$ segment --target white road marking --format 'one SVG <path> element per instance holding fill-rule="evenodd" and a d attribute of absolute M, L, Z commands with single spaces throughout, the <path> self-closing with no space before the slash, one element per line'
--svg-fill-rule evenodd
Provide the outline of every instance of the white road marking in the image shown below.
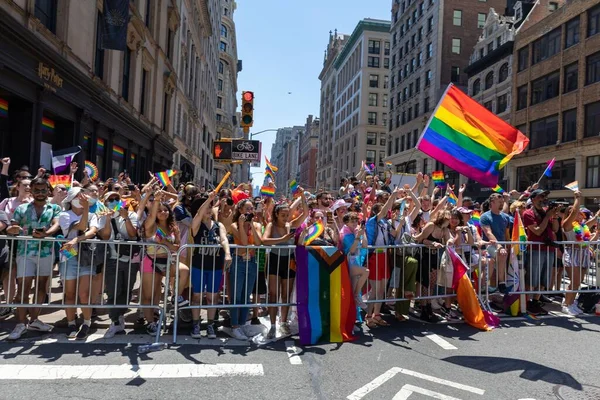
<path fill-rule="evenodd" d="M 301 365 L 302 361 L 299 355 L 300 351 L 294 344 L 294 341 L 285 341 L 286 350 L 289 360 L 292 365 Z"/>
<path fill-rule="evenodd" d="M 422 388 L 408 384 L 405 384 L 401 389 L 393 398 L 393 400 L 405 400 L 409 398 L 412 393 L 417 393 L 433 398 L 441 400 L 460 400 L 460 399 Z"/>
<path fill-rule="evenodd" d="M 128 364 L 116 365 L 33 365 L 13 364 L 11 365 L 0 365 L 0 380 L 44 380 L 91 379 L 95 380 L 114 379 L 129 379 L 140 378 L 147 379 L 170 378 L 200 378 L 230 376 L 264 376 L 263 364 L 150 364 L 132 365 Z"/>
<path fill-rule="evenodd" d="M 458 348 L 453 345 L 441 337 L 439 335 L 428 332 L 423 332 L 424 335 L 445 350 L 455 350 Z"/>
<path fill-rule="evenodd" d="M 362 387 L 358 389 L 347 397 L 348 400 L 359 400 L 366 396 L 366 395 L 379 387 L 399 373 L 430 381 L 439 384 L 470 392 L 476 394 L 481 395 L 485 394 L 485 390 L 455 382 L 439 378 L 413 371 L 398 367 L 394 367 L 384 373 Z"/>

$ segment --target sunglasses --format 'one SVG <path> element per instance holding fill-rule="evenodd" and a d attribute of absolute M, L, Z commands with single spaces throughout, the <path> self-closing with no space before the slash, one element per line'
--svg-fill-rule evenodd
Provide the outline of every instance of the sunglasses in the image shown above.
<path fill-rule="evenodd" d="M 16 176 L 16 179 L 31 179 L 34 177 L 30 176 Z"/>
<path fill-rule="evenodd" d="M 32 190 L 32 193 L 35 194 L 47 194 L 48 192 L 48 190 L 46 189 L 40 189 L 42 190 L 37 189 L 36 190 Z"/>
<path fill-rule="evenodd" d="M 60 190 L 61 191 L 67 191 L 67 189 L 63 187 L 57 187 L 56 189 Z"/>
<path fill-rule="evenodd" d="M 106 200 L 110 202 L 114 201 L 118 201 L 120 199 L 118 198 L 113 197 Z"/>

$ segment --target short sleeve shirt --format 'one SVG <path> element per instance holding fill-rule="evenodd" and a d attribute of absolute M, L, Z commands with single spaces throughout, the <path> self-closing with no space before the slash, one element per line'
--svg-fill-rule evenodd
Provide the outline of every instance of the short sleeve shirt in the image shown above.
<path fill-rule="evenodd" d="M 541 242 L 543 243 L 549 240 L 554 241 L 556 240 L 556 236 L 552 229 L 552 224 L 550 220 L 548 223 L 546 229 L 541 236 L 535 234 L 527 227 L 532 226 L 536 226 L 540 225 L 545 217 L 545 212 L 541 211 L 535 212 L 533 208 L 530 208 L 523 213 L 523 224 L 526 230 L 527 236 L 527 240 L 533 242 Z M 540 246 L 540 250 L 547 250 L 554 251 L 554 248 L 543 245 L 544 246 Z"/>
<path fill-rule="evenodd" d="M 492 213 L 491 211 L 487 211 L 481 215 L 480 220 L 480 224 L 482 228 L 486 226 L 490 227 L 493 234 L 495 236 L 497 241 L 506 241 L 506 232 L 510 224 L 510 219 L 508 215 L 502 212 L 498 214 Z M 483 233 L 483 240 L 490 240 L 486 236 L 484 231 Z"/>
<path fill-rule="evenodd" d="M 35 229 L 50 228 L 52 221 L 59 217 L 61 211 L 61 207 L 55 204 L 45 203 L 39 218 L 35 209 L 34 203 L 27 204 L 23 204 L 17 207 L 13 215 L 12 221 L 18 224 L 23 230 L 23 235 L 31 236 Z M 40 246 L 38 241 L 32 240 L 27 243 L 27 249 L 25 249 L 25 241 L 19 241 L 17 248 L 18 255 L 37 256 L 39 251 L 39 256 L 42 258 L 52 255 L 53 242 L 42 241 Z"/>
<path fill-rule="evenodd" d="M 72 239 L 78 236 L 79 234 L 78 230 L 72 229 L 71 230 L 72 226 L 80 221 L 82 216 L 80 215 L 76 215 L 72 210 L 68 210 L 70 211 L 61 212 L 59 218 L 59 223 L 64 236 L 68 239 Z M 100 221 L 97 215 L 90 213 L 88 216 L 88 227 L 90 228 L 94 227 L 98 229 L 101 229 Z"/>

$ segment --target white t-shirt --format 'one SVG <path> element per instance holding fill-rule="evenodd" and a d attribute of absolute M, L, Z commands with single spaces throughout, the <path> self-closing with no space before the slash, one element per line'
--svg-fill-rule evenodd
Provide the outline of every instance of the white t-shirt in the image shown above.
<path fill-rule="evenodd" d="M 395 238 L 395 244 L 398 245 L 402 245 L 403 243 L 401 239 L 404 233 L 409 233 L 410 235 L 410 229 L 411 223 L 410 218 L 411 217 L 408 216 L 404 217 L 404 223 L 398 234 Z M 400 221 L 396 220 L 392 221 L 393 228 L 396 229 L 400 223 Z"/>
<path fill-rule="evenodd" d="M 72 210 L 68 210 L 60 213 L 59 218 L 59 224 L 61 228 L 63 235 L 68 239 L 72 239 L 78 236 L 78 230 L 74 229 L 70 229 L 73 225 L 81 220 L 81 216 L 76 215 Z M 101 229 L 100 223 L 97 215 L 90 213 L 88 216 L 88 227 L 90 228 L 94 227 L 98 229 Z"/>
<path fill-rule="evenodd" d="M 127 231 L 125 219 L 120 216 L 114 218 L 117 228 L 118 232 L 124 240 L 135 240 L 137 237 L 130 237 Z M 128 215 L 129 219 L 134 227 L 137 229 L 138 227 L 137 214 L 129 210 Z M 111 239 L 114 239 L 115 235 L 115 232 L 111 231 Z"/>

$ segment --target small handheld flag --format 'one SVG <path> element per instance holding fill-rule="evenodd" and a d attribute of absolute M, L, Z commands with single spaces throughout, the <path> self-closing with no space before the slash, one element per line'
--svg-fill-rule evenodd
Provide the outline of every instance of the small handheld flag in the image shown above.
<path fill-rule="evenodd" d="M 272 164 L 266 156 L 265 157 L 266 163 L 268 168 L 270 168 L 274 173 L 277 172 L 278 172 L 278 168 Z"/>
<path fill-rule="evenodd" d="M 300 195 L 299 188 L 299 186 L 296 180 L 292 180 L 290 183 L 290 189 L 294 198 Z"/>
<path fill-rule="evenodd" d="M 504 194 L 503 193 L 505 192 L 503 188 L 498 185 L 491 189 L 496 193 Z"/>
<path fill-rule="evenodd" d="M 548 164 L 544 172 L 544 175 L 548 177 L 551 177 L 552 175 L 552 169 L 554 165 L 555 161 L 555 158 L 551 159 L 553 160 L 548 161 Z"/>
<path fill-rule="evenodd" d="M 471 221 L 473 224 L 474 225 L 478 227 L 480 226 L 480 212 L 478 211 L 474 211 L 471 215 Z"/>
<path fill-rule="evenodd" d="M 566 185 L 565 184 L 565 188 L 569 189 L 570 190 L 574 191 L 574 192 L 579 190 L 578 183 L 578 181 L 575 181 L 570 183 Z"/>
<path fill-rule="evenodd" d="M 309 245 L 317 238 L 323 233 L 325 228 L 323 222 L 319 220 L 309 228 L 308 234 L 306 236 L 304 241 L 304 245 L 308 246 Z"/>
<path fill-rule="evenodd" d="M 524 226 L 523 224 L 518 209 L 515 213 L 512 234 L 511 238 L 512 242 L 519 242 L 522 244 L 513 244 L 513 252 L 517 255 L 525 251 L 526 247 L 523 243 L 527 242 L 527 237 Z"/>
<path fill-rule="evenodd" d="M 154 174 L 156 177 L 160 182 L 162 186 L 167 186 L 171 184 L 171 181 L 170 176 L 169 176 L 167 171 L 162 171 L 164 172 L 159 172 Z"/>
<path fill-rule="evenodd" d="M 260 192 L 261 196 L 269 197 L 273 198 L 275 195 L 275 188 L 274 188 L 270 186 L 262 186 Z"/>
<path fill-rule="evenodd" d="M 67 189 L 67 190 L 70 189 L 71 185 L 71 176 L 69 175 L 51 175 L 48 180 L 48 181 L 51 185 L 53 187 L 60 184 L 64 185 Z"/>
<path fill-rule="evenodd" d="M 62 247 L 60 250 L 60 254 L 63 256 L 64 260 L 67 260 L 73 257 L 77 256 L 78 252 L 76 248 L 74 247 L 68 248 Z"/>
<path fill-rule="evenodd" d="M 458 199 L 455 194 L 451 191 L 448 195 L 447 199 L 448 203 L 452 205 L 456 205 L 458 201 Z"/>
<path fill-rule="evenodd" d="M 444 188 L 446 186 L 444 172 L 442 171 L 434 171 L 432 174 L 432 179 L 435 185 L 436 186 Z"/>
<path fill-rule="evenodd" d="M 275 177 L 274 172 L 267 164 L 267 167 L 265 169 L 265 177 L 271 179 L 271 181 L 275 181 Z"/>

